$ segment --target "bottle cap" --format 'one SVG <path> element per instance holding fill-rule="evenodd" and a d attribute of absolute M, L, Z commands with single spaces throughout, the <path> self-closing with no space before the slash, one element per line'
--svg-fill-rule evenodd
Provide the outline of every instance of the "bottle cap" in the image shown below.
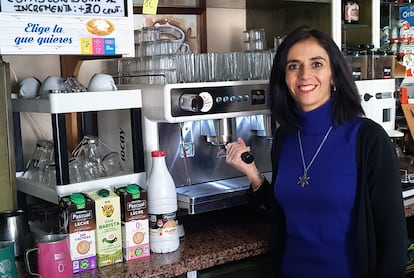
<path fill-rule="evenodd" d="M 134 184 L 129 184 L 128 186 L 127 184 L 126 191 L 131 194 L 132 194 L 132 198 L 135 199 L 141 198 L 140 197 L 140 191 L 138 186 Z"/>
<path fill-rule="evenodd" d="M 98 191 L 98 195 L 101 197 L 108 197 L 109 195 L 109 191 L 106 189 L 101 189 Z"/>
<path fill-rule="evenodd" d="M 151 154 L 152 157 L 165 157 L 165 151 L 161 150 L 155 150 L 157 151 L 152 151 Z"/>
<path fill-rule="evenodd" d="M 85 198 L 83 194 L 77 193 L 73 193 L 75 194 L 71 194 L 70 199 L 75 205 L 76 205 L 77 209 L 84 209 L 85 207 Z"/>

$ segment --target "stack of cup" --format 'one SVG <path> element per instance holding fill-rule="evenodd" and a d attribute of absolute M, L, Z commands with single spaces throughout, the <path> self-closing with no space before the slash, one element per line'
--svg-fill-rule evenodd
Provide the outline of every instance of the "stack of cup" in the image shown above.
<path fill-rule="evenodd" d="M 176 53 L 181 46 L 182 42 L 183 41 L 166 39 L 161 38 L 161 32 L 158 27 L 153 26 L 151 27 L 143 27 L 139 30 L 134 30 L 135 44 L 135 58 L 120 59 L 120 67 L 124 73 L 129 73 L 120 79 L 123 84 L 155 84 L 176 83 Z"/>
<path fill-rule="evenodd" d="M 244 31 L 243 32 L 243 36 L 244 44 L 243 42 L 244 49 L 246 52 L 255 51 L 259 51 L 267 49 L 266 44 L 266 39 L 265 30 L 263 29 L 252 29 Z"/>

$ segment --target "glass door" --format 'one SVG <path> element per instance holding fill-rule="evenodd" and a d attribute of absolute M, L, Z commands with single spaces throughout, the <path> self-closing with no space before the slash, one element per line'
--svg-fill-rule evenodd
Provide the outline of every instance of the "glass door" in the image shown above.
<path fill-rule="evenodd" d="M 338 37 L 334 37 L 341 49 L 345 50 L 358 48 L 359 45 L 364 44 L 370 44 L 377 48 L 379 47 L 379 24 L 380 2 L 379 0 L 363 1 L 356 1 L 359 6 L 359 18 L 358 22 L 348 23 L 344 21 L 345 5 L 350 1 L 343 0 L 341 5 L 339 8 L 339 1 L 332 1 L 332 9 L 335 14 L 332 20 L 337 19 L 332 24 L 332 26 L 339 26 L 341 33 L 339 40 L 339 35 L 334 32 L 332 33 Z M 337 18 L 341 18 L 340 22 Z"/>
<path fill-rule="evenodd" d="M 378 40 L 379 42 L 380 48 L 391 51 L 396 56 L 395 73 L 395 77 L 400 77 L 411 76 L 414 68 L 414 4 L 410 3 L 412 1 L 402 0 L 400 1 L 380 0 L 380 19 L 379 29 L 380 35 Z"/>

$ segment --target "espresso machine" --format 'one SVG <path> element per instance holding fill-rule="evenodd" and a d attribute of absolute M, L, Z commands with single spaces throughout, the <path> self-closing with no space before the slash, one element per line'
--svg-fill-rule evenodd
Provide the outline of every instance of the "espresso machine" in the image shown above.
<path fill-rule="evenodd" d="M 373 80 L 367 80 L 355 81 L 361 98 L 361 104 L 365 112 L 367 118 L 370 118 L 382 126 L 390 138 L 402 137 L 404 135 L 402 132 L 395 130 L 396 106 L 396 86 L 395 79 L 377 79 Z"/>
<path fill-rule="evenodd" d="M 166 84 L 162 85 L 146 85 L 140 86 L 142 93 L 142 113 L 143 145 L 146 169 L 148 175 L 151 165 L 151 150 L 162 149 L 166 151 L 166 162 L 176 184 L 178 203 L 179 208 L 185 210 L 190 214 L 196 214 L 241 205 L 249 202 L 248 194 L 249 182 L 246 177 L 225 162 L 226 144 L 235 141 L 240 136 L 251 149 L 256 164 L 260 171 L 270 176 L 271 168 L 270 157 L 272 121 L 270 117 L 268 87 L 268 80 L 252 80 L 250 81 L 238 81 Z"/>

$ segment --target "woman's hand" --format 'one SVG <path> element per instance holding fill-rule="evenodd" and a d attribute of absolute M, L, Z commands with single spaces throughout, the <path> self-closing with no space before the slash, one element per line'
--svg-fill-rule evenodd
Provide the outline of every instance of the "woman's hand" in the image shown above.
<path fill-rule="evenodd" d="M 246 163 L 242 160 L 241 155 L 245 152 L 249 152 L 251 148 L 247 146 L 242 138 L 238 138 L 237 142 L 229 143 L 226 148 L 227 149 L 226 160 L 227 163 L 242 173 L 247 176 L 247 177 L 251 183 L 254 190 L 258 189 L 263 182 L 264 178 L 257 168 L 254 161 L 251 163 Z"/>

